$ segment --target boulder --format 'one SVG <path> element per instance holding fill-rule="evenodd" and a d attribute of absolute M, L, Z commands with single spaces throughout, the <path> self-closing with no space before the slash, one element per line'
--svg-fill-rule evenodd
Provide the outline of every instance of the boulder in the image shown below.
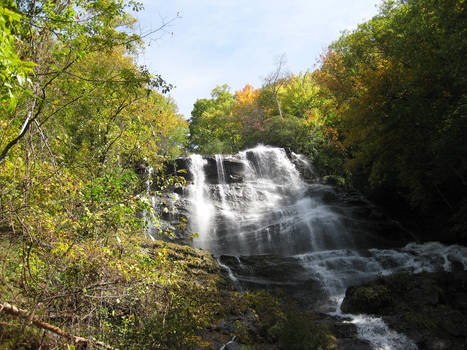
<path fill-rule="evenodd" d="M 420 350 L 449 349 L 464 349 L 467 341 L 467 271 L 458 271 L 454 272 L 444 272 L 412 274 L 406 273 L 383 277 L 364 285 L 349 287 L 346 292 L 345 298 L 342 304 L 342 310 L 347 313 L 364 313 L 382 316 L 390 328 L 407 335 L 416 342 Z"/>

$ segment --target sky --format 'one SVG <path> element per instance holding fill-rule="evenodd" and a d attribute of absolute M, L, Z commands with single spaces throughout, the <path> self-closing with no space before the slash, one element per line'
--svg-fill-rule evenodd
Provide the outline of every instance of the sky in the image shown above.
<path fill-rule="evenodd" d="M 333 41 L 339 38 L 342 31 L 355 29 L 358 24 L 370 19 L 377 13 L 378 0 L 194 0 L 168 0 L 163 1 L 143 0 L 144 9 L 135 15 L 138 20 L 136 31 L 144 34 L 168 22 L 164 28 L 146 39 L 147 48 L 138 57 L 138 63 L 147 66 L 152 73 L 160 75 L 175 87 L 170 93 L 177 104 L 180 113 L 189 118 L 194 102 L 200 98 L 210 98 L 211 90 L 219 85 L 226 84 L 230 86 L 233 92 L 249 84 L 257 88 L 261 86 L 264 78 L 275 69 L 278 59 L 285 53 L 288 71 L 292 73 L 304 72 L 315 68 L 320 56 Z"/>

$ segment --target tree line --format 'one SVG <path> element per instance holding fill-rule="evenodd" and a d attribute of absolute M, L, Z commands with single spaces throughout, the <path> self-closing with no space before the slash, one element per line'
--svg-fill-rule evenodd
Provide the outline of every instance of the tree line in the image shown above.
<path fill-rule="evenodd" d="M 243 90 L 232 93 L 228 86 L 219 86 L 213 90 L 211 99 L 200 99 L 195 103 L 190 123 L 190 147 L 202 153 L 234 152 L 260 142 L 285 147 L 304 153 L 313 159 L 323 175 L 335 177 L 339 183 L 359 189 L 397 215 L 411 228 L 421 233 L 423 239 L 439 239 L 448 241 L 467 242 L 467 146 L 465 142 L 467 123 L 467 69 L 464 61 L 467 53 L 467 15 L 464 0 L 399 0 L 382 2 L 377 15 L 354 30 L 345 32 L 329 48 L 323 55 L 318 69 L 297 74 L 283 73 L 281 62 L 260 88 L 256 89 L 247 84 Z"/>

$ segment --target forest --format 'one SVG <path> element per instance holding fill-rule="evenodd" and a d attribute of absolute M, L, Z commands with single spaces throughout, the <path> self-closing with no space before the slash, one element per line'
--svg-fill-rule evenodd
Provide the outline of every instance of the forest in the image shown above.
<path fill-rule="evenodd" d="M 314 160 L 323 176 L 329 176 L 340 184 L 358 189 L 385 207 L 423 237 L 454 242 L 467 242 L 467 204 L 466 200 L 467 148 L 465 141 L 467 124 L 466 85 L 467 68 L 464 62 L 467 52 L 465 4 L 460 1 L 389 1 L 382 3 L 379 14 L 353 31 L 345 33 L 322 54 L 320 67 L 315 70 L 293 74 L 284 71 L 283 61 L 279 61 L 275 71 L 267 76 L 262 87 L 255 89 L 248 84 L 240 91 L 232 93 L 226 84 L 212 89 L 212 99 L 200 99 L 195 103 L 190 124 L 190 147 L 203 154 L 218 153 L 231 153 L 258 143 L 287 147 Z"/>
<path fill-rule="evenodd" d="M 131 0 L 1 0 L 0 19 L 0 349 L 208 349 L 212 340 L 205 330 L 228 313 L 254 314 L 261 330 L 252 335 L 240 328 L 235 335 L 246 343 L 279 342 L 283 349 L 332 349 L 333 338 L 317 326 L 313 337 L 302 340 L 314 345 L 293 345 L 297 324 L 306 329 L 307 320 L 289 313 L 273 296 L 262 292 L 239 293 L 226 288 L 218 265 L 209 253 L 163 241 L 170 232 L 161 232 L 160 240 L 153 241 L 144 236 L 146 222 L 142 213 L 152 210 L 142 194 L 146 193 L 147 169 L 152 166 L 158 174 L 152 194 L 157 195 L 167 187 L 186 184 L 184 178 L 165 171 L 164 163 L 192 152 L 203 154 L 234 153 L 261 143 L 286 148 L 309 157 L 327 182 L 360 191 L 413 231 L 420 239 L 467 245 L 467 13 L 465 0 L 385 0 L 380 6 L 378 15 L 332 42 L 320 59 L 319 67 L 305 72 L 289 73 L 281 60 L 258 89 L 248 84 L 235 93 L 226 85 L 215 86 L 210 99 L 197 99 L 188 122 L 178 111 L 175 101 L 167 95 L 173 87 L 162 75 L 156 75 L 136 63 L 136 54 L 145 48 L 145 34 L 133 34 L 136 21 L 130 13 L 144 11 L 141 3 Z"/>

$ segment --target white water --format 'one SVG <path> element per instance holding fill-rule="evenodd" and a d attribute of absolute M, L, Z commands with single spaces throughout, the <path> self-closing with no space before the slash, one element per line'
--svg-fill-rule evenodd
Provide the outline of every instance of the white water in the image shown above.
<path fill-rule="evenodd" d="M 220 259 L 217 259 L 218 264 L 227 271 L 229 278 L 232 282 L 236 290 L 237 290 L 241 291 L 242 289 L 240 282 L 233 272 L 231 268 L 227 265 L 223 263 L 222 263 Z"/>
<path fill-rule="evenodd" d="M 233 344 L 236 338 L 235 335 L 231 340 L 221 347 L 219 350 L 225 350 L 226 346 L 230 345 L 228 344 Z"/>
<path fill-rule="evenodd" d="M 190 221 L 192 232 L 197 235 L 197 239 L 203 242 L 209 242 L 210 232 L 214 211 L 214 207 L 208 197 L 205 181 L 204 167 L 207 162 L 199 155 L 191 155 L 190 158 L 191 161 L 189 170 L 193 177 L 193 182 L 188 185 L 188 189 L 191 215 Z"/>
<path fill-rule="evenodd" d="M 209 184 L 205 172 L 207 161 L 198 155 L 191 155 L 189 170 L 194 180 L 188 187 L 190 229 L 199 235 L 194 241 L 195 246 L 207 249 L 216 254 L 252 256 L 264 254 L 273 254 L 295 261 L 302 270 L 298 276 L 285 276 L 281 283 L 286 285 L 293 279 L 318 281 L 326 300 L 320 301 L 320 310 L 336 315 L 344 315 L 339 309 L 347 287 L 397 272 L 413 272 L 450 270 L 453 260 L 460 262 L 467 268 L 467 248 L 458 246 L 446 246 L 436 242 L 421 244 L 411 243 L 403 247 L 395 248 L 381 241 L 377 248 L 370 248 L 372 243 L 364 242 L 372 236 L 362 226 L 361 230 L 348 230 L 349 221 L 358 224 L 358 220 L 353 218 L 348 206 L 336 204 L 330 205 L 323 202 L 321 194 L 332 190 L 330 186 L 319 184 L 308 185 L 304 181 L 284 150 L 265 146 L 259 146 L 230 157 L 243 164 L 243 183 L 229 183 L 229 175 L 224 166 L 225 156 L 215 155 L 218 182 Z M 405 336 L 389 330 L 381 318 L 364 315 L 347 315 L 357 327 L 360 338 L 369 341 L 375 350 L 410 350 L 418 347 Z M 219 262 L 227 271 L 235 286 L 241 290 L 242 281 L 269 283 L 262 277 L 255 277 L 247 274 L 248 267 L 243 265 L 237 256 L 240 271 L 238 276 L 226 265 Z M 315 174 L 312 166 L 303 156 L 292 154 L 310 174 Z M 380 242 L 377 237 L 371 242 Z"/>
<path fill-rule="evenodd" d="M 226 182 L 225 175 L 225 171 L 223 163 L 223 156 L 219 154 L 217 154 L 215 155 L 217 171 L 218 179 L 220 184 L 225 184 Z"/>
<path fill-rule="evenodd" d="M 287 255 L 313 250 L 350 247 L 353 241 L 340 221 L 338 214 L 316 199 L 303 196 L 308 186 L 301 178 L 299 173 L 283 149 L 261 146 L 236 154 L 236 159 L 244 164 L 243 183 L 227 183 L 221 155 L 216 155 L 218 182 L 208 186 L 202 167 L 207 163 L 198 154 L 190 157 L 190 171 L 193 176 L 193 183 L 188 187 L 189 197 L 192 204 L 191 211 L 192 229 L 200 235 L 194 242 L 195 246 L 208 249 L 214 252 L 233 254 L 262 254 L 269 253 Z M 295 240 L 297 244 L 283 244 Z"/>
<path fill-rule="evenodd" d="M 351 324 L 352 322 L 357 328 L 359 338 L 369 342 L 375 350 L 414 350 L 418 349 L 417 345 L 414 342 L 404 335 L 390 330 L 381 318 L 364 315 L 352 315 L 346 314 L 352 318 Z"/>
<path fill-rule="evenodd" d="M 365 251 L 363 255 L 351 250 L 338 250 L 318 252 L 296 256 L 302 263 L 313 277 L 321 281 L 323 288 L 327 293 L 329 300 L 328 304 L 323 306 L 323 310 L 333 315 L 344 316 L 351 318 L 349 322 L 355 324 L 358 330 L 359 337 L 370 342 L 375 350 L 406 350 L 417 349 L 416 345 L 404 335 L 390 330 L 381 318 L 367 315 L 355 315 L 342 313 L 340 306 L 344 297 L 345 290 L 348 286 L 375 279 L 380 276 L 401 272 L 417 273 L 422 272 L 451 271 L 452 265 L 451 259 L 462 263 L 465 270 L 467 266 L 467 248 L 455 245 L 447 246 L 437 242 L 431 242 L 422 244 L 411 243 L 400 249 L 372 249 Z"/>
<path fill-rule="evenodd" d="M 151 205 L 149 209 L 145 209 L 143 213 L 144 223 L 146 228 L 145 232 L 148 237 L 152 240 L 154 240 L 153 231 L 154 233 L 155 229 L 156 218 L 154 214 L 154 208 L 156 208 L 156 198 L 150 195 L 150 190 L 152 178 L 155 170 L 151 167 L 148 169 L 148 173 L 146 183 L 146 196 L 142 197 L 142 198 L 146 203 Z"/>

